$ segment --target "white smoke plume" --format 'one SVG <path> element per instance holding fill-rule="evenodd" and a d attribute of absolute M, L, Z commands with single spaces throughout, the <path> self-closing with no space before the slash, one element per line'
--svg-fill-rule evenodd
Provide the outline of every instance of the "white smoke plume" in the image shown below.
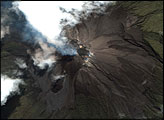
<path fill-rule="evenodd" d="M 16 94 L 19 94 L 20 93 L 19 88 L 19 84 L 24 84 L 24 82 L 20 79 L 14 79 L 7 77 L 9 76 L 3 75 L 1 73 L 1 107 L 3 104 L 4 106 L 6 102 L 9 95 L 13 92 Z"/>
<path fill-rule="evenodd" d="M 34 65 L 37 65 L 40 69 L 44 69 L 44 68 L 46 64 L 50 66 L 48 67 L 52 66 L 52 64 L 56 62 L 56 58 L 55 53 L 56 49 L 53 47 L 47 45 L 49 44 L 39 41 L 39 43 L 41 47 L 41 50 L 40 48 L 36 49 L 34 53 L 30 53 L 32 56 L 33 61 L 34 59 Z"/>
<path fill-rule="evenodd" d="M 99 1 L 94 2 L 84 1 L 41 1 L 22 1 L 17 3 L 20 10 L 24 12 L 27 17 L 28 21 L 39 31 L 50 40 L 54 41 L 59 39 L 57 39 L 60 34 L 62 28 L 60 25 L 60 23 L 62 19 L 66 19 L 75 25 L 76 24 L 79 22 L 79 18 L 82 14 L 81 13 L 85 11 L 86 16 L 87 15 L 95 10 L 98 14 L 99 13 L 104 11 L 108 3 L 115 3 L 112 1 L 103 1 L 99 2 Z M 71 15 L 74 14 L 76 15 Z"/>
<path fill-rule="evenodd" d="M 99 1 L 94 2 L 84 1 L 33 1 L 19 1 L 21 2 L 17 2 L 19 10 L 20 9 L 26 15 L 27 19 L 32 26 L 40 32 L 46 37 L 48 43 L 50 43 L 54 45 L 57 51 L 59 51 L 64 55 L 76 55 L 77 53 L 76 49 L 71 47 L 72 46 L 67 45 L 67 38 L 64 37 L 61 33 L 63 27 L 67 25 L 69 25 L 73 26 L 80 22 L 82 18 L 86 19 L 89 15 L 92 12 L 99 13 L 103 13 L 105 10 L 106 6 L 110 3 L 115 3 L 112 1 L 103 1 L 99 2 Z M 48 46 L 46 43 L 41 42 L 39 43 L 42 49 L 37 49 L 33 55 L 34 64 L 39 66 L 39 67 L 43 69 L 45 65 L 45 64 L 49 64 L 50 67 L 55 61 L 55 54 L 54 56 L 55 49 Z M 43 40 L 38 40 L 41 41 Z"/>

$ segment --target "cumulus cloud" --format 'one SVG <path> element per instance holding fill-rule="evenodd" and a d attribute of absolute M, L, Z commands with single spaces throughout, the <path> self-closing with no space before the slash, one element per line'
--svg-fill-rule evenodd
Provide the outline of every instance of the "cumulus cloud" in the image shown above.
<path fill-rule="evenodd" d="M 19 88 L 19 84 L 24 84 L 24 82 L 20 79 L 14 79 L 7 77 L 9 76 L 3 75 L 1 73 L 1 107 L 3 104 L 4 106 L 6 102 L 9 95 L 14 92 L 15 94 L 19 94 L 20 93 Z"/>

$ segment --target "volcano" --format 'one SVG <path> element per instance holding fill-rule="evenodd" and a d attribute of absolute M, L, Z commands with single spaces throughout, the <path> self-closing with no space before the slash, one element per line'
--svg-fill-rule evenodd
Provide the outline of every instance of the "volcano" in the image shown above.
<path fill-rule="evenodd" d="M 1 48 L 3 52 L 1 55 L 1 70 L 4 74 L 8 65 L 13 66 L 10 60 L 18 57 L 24 60 L 27 66 L 26 68 L 20 69 L 19 66 L 14 67 L 23 72 L 22 78 L 23 78 L 26 85 L 20 86 L 22 91 L 20 96 L 11 98 L 9 100 L 6 104 L 6 106 L 1 106 L 1 115 L 4 118 L 31 119 L 71 119 L 124 119 L 142 119 L 149 118 L 154 119 L 159 118 L 163 118 L 163 64 L 163 57 L 157 48 L 163 48 L 163 42 L 160 42 L 163 37 L 163 30 L 161 35 L 156 27 L 158 25 L 151 24 L 149 27 L 153 30 L 151 31 L 144 26 L 154 20 L 152 15 L 161 14 L 161 8 L 163 11 L 163 5 L 161 6 L 162 1 L 149 2 L 147 1 L 136 1 L 130 2 L 116 2 L 116 4 L 107 6 L 107 8 L 104 13 L 96 13 L 92 12 L 87 18 L 82 20 L 74 26 L 68 27 L 64 27 L 65 36 L 68 40 L 69 45 L 77 51 L 77 54 L 66 55 L 57 50 L 49 53 L 55 56 L 55 60 L 52 65 L 46 64 L 43 69 L 35 65 L 31 53 L 34 53 L 37 48 L 42 49 L 41 45 L 37 42 L 24 41 L 24 37 L 25 33 L 17 31 L 27 26 L 23 25 L 28 21 L 22 20 L 23 16 L 13 15 L 12 23 L 16 22 L 17 27 L 10 26 L 10 34 L 4 36 L 1 42 Z M 35 39 L 35 34 L 29 27 L 28 29 L 29 39 Z M 4 10 L 12 7 L 5 2 L 1 6 Z M 139 15 L 133 8 L 140 10 L 142 15 Z M 157 41 L 159 46 L 153 46 Z M 153 7 L 160 4 L 161 7 Z M 10 109 L 11 110 L 7 113 L 6 109 Z M 14 103 L 14 107 L 9 104 Z M 152 45 L 150 41 L 154 41 Z M 31 52 L 27 52 L 29 49 Z"/>

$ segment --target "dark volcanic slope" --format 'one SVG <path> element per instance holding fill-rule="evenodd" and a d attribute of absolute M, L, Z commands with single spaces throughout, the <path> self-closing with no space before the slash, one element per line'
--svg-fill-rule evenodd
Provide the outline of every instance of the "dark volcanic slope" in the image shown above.
<path fill-rule="evenodd" d="M 90 67 L 83 67 L 78 71 L 75 84 L 76 89 L 81 92 L 87 91 L 87 94 L 90 94 L 96 97 L 101 101 L 106 99 L 107 102 L 105 102 L 107 112 L 110 118 L 116 118 L 119 116 L 125 116 L 129 118 L 142 118 L 145 116 L 149 116 L 152 114 L 144 114 L 145 111 L 159 112 L 155 107 L 154 100 L 157 102 L 159 100 L 158 95 L 162 96 L 162 89 L 156 84 L 161 80 L 158 80 L 154 74 L 157 69 L 156 65 L 158 62 L 158 60 L 149 55 L 154 53 L 150 48 L 145 45 L 142 36 L 142 32 L 136 26 L 132 27 L 130 26 L 138 20 L 133 16 L 129 14 L 121 7 L 117 6 L 108 14 L 95 19 L 91 18 L 90 20 L 84 22 L 73 29 L 69 34 L 71 39 L 76 39 L 82 42 L 84 45 L 89 46 L 90 51 L 95 55 L 89 59 Z M 153 91 L 157 96 L 152 95 L 151 91 Z M 160 106 L 157 107 L 160 108 Z"/>
<path fill-rule="evenodd" d="M 153 118 L 162 117 L 162 111 L 163 107 L 162 100 L 163 100 L 162 91 L 163 86 L 162 83 L 163 78 L 162 73 L 162 62 L 153 50 L 144 41 L 142 32 L 137 26 L 133 26 L 138 19 L 121 7 L 121 6 L 117 5 L 106 10 L 108 13 L 95 18 L 94 14 L 87 20 L 77 25 L 73 28 L 67 30 L 67 34 L 68 38 L 76 42 L 78 41 L 93 53 L 93 56 L 89 57 L 86 63 L 81 56 L 77 56 L 73 57 L 69 56 L 63 56 L 56 64 L 50 72 L 39 71 L 35 72 L 36 68 L 28 58 L 28 74 L 35 82 L 32 86 L 40 89 L 40 93 L 32 91 L 20 98 L 20 106 L 11 114 L 9 118 Z M 57 78 L 56 75 L 66 75 L 63 77 Z"/>

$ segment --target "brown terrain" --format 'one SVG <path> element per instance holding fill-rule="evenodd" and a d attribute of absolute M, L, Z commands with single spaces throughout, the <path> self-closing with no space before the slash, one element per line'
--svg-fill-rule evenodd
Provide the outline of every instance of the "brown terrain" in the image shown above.
<path fill-rule="evenodd" d="M 50 72 L 47 72 L 47 69 L 43 70 L 37 70 L 30 57 L 26 57 L 26 63 L 28 64 L 26 81 L 31 80 L 30 86 L 32 90 L 30 90 L 20 97 L 20 105 L 10 114 L 9 118 L 107 118 L 111 119 L 128 118 L 163 118 L 163 87 L 162 83 L 163 79 L 162 73 L 163 69 L 163 60 L 144 39 L 143 30 L 135 24 L 140 19 L 133 14 L 128 12 L 129 11 L 119 4 L 110 7 L 106 10 L 107 14 L 102 14 L 97 17 L 93 14 L 86 20 L 83 21 L 72 28 L 66 28 L 66 34 L 69 39 L 76 44 L 82 44 L 81 48 L 78 48 L 79 55 L 75 56 L 60 56 L 60 58 Z M 60 75 L 65 75 L 57 79 L 54 77 Z M 92 53 L 89 57 L 88 52 Z M 86 52 L 81 51 L 82 49 Z"/>

